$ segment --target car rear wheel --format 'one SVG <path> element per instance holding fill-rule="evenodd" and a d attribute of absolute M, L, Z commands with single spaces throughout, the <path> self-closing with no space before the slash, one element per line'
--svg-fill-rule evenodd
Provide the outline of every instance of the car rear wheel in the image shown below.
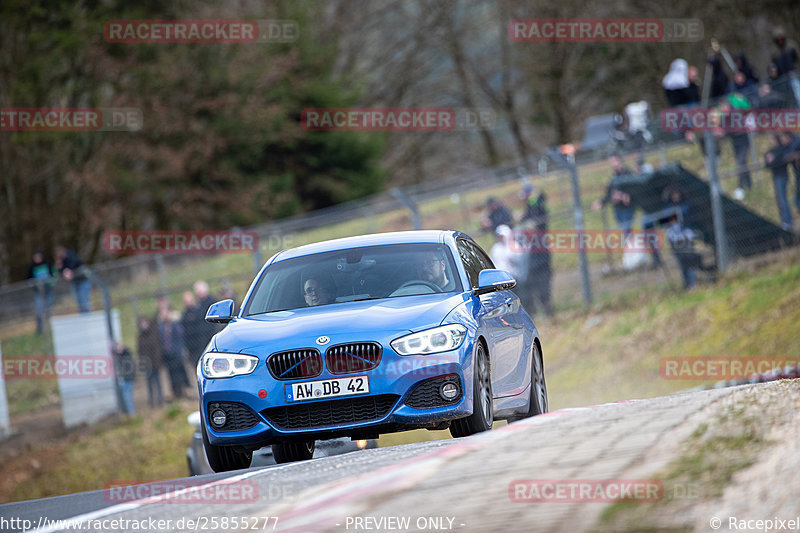
<path fill-rule="evenodd" d="M 215 472 L 221 472 L 249 468 L 252 460 L 252 452 L 242 453 L 230 446 L 218 446 L 210 444 L 208 439 L 204 420 L 201 421 L 202 427 L 203 444 L 209 465 Z"/>
<path fill-rule="evenodd" d="M 272 445 L 272 450 L 275 461 L 279 464 L 307 460 L 312 458 L 315 450 L 315 441 L 284 442 Z"/>
<path fill-rule="evenodd" d="M 509 418 L 509 422 L 531 417 L 548 412 L 548 406 L 547 391 L 543 366 L 543 358 L 537 342 L 534 341 L 531 356 L 532 360 L 531 364 L 532 368 L 528 412 Z"/>
<path fill-rule="evenodd" d="M 451 435 L 456 438 L 467 436 L 491 429 L 493 421 L 493 403 L 490 365 L 488 355 L 483 345 L 479 340 L 475 344 L 473 382 L 473 413 L 469 416 L 452 422 L 450 428 Z"/>

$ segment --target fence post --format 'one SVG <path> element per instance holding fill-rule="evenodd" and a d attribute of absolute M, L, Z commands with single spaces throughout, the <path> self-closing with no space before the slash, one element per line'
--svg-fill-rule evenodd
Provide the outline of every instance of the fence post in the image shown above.
<path fill-rule="evenodd" d="M 110 292 L 108 286 L 95 274 L 90 269 L 86 268 L 83 270 L 91 282 L 100 288 L 102 297 L 108 338 L 111 344 L 108 351 L 112 355 L 112 360 L 116 363 L 114 355 L 114 342 L 118 337 L 121 341 L 121 330 L 119 337 L 114 335 L 114 331 L 112 315 L 112 308 Z M 116 394 L 118 412 L 124 412 L 122 393 L 119 383 L 119 378 L 116 371 L 114 373 L 114 383 Z M 163 263 L 159 263 L 163 267 Z"/>
<path fill-rule="evenodd" d="M 584 231 L 584 219 L 580 196 L 580 190 L 577 170 L 573 160 L 569 162 L 557 149 L 552 148 L 547 151 L 553 160 L 568 169 L 570 173 L 572 187 L 573 205 L 573 213 L 575 221 L 575 227 L 580 239 Z M 579 260 L 581 273 L 584 303 L 588 306 L 592 305 L 592 298 L 591 285 L 588 267 L 588 261 L 586 250 L 581 246 L 579 253 Z"/>
<path fill-rule="evenodd" d="M 725 227 L 724 215 L 722 210 L 721 189 L 717 172 L 716 151 L 716 143 L 712 132 L 707 127 L 704 133 L 705 159 L 705 164 L 709 179 L 712 214 L 716 247 L 717 270 L 723 274 L 727 268 L 729 259 L 727 241 L 727 233 Z M 702 109 L 708 110 L 712 77 L 711 65 L 707 62 L 703 84 Z"/>
<path fill-rule="evenodd" d="M 11 435 L 11 431 L 9 413 L 4 377 L 4 373 L 0 370 L 0 441 Z M 0 368 L 2 368 L 2 349 L 0 345 Z"/>
<path fill-rule="evenodd" d="M 416 203 L 407 196 L 403 191 L 398 188 L 393 188 L 390 192 L 394 198 L 398 200 L 402 205 L 410 210 L 412 214 L 413 229 L 418 230 L 422 229 L 421 222 L 421 218 Z"/>

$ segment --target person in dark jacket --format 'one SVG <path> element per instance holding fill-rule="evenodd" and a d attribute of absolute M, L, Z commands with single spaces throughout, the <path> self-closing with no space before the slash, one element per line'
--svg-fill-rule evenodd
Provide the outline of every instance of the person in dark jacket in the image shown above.
<path fill-rule="evenodd" d="M 91 284 L 83 271 L 85 267 L 79 257 L 73 250 L 65 248 L 62 246 L 56 246 L 56 265 L 62 277 L 71 283 L 72 291 L 81 313 L 90 313 L 90 298 Z"/>
<path fill-rule="evenodd" d="M 196 367 L 205 347 L 208 343 L 207 336 L 207 330 L 205 318 L 205 312 L 200 308 L 194 295 L 191 291 L 185 291 L 183 295 L 184 310 L 181 319 L 181 323 L 184 333 L 184 339 L 186 347 L 186 357 L 188 362 L 192 367 Z"/>
<path fill-rule="evenodd" d="M 179 313 L 173 312 L 166 298 L 160 296 L 157 300 L 157 311 L 156 322 L 161 343 L 163 359 L 169 374 L 171 388 L 174 400 L 184 398 L 184 387 L 190 386 L 184 365 L 183 351 L 184 347 L 184 335 Z"/>
<path fill-rule="evenodd" d="M 786 230 L 792 230 L 793 226 L 793 221 L 791 209 L 788 199 L 787 190 L 789 178 L 788 167 L 791 155 L 790 156 L 791 141 L 788 135 L 782 133 L 774 135 L 772 141 L 774 147 L 765 154 L 765 166 L 771 169 L 776 200 L 780 216 L 781 223 L 781 227 Z"/>
<path fill-rule="evenodd" d="M 734 74 L 734 81 L 729 86 L 728 93 L 736 93 L 740 94 L 748 100 L 751 104 L 756 102 L 758 97 L 757 93 L 758 89 L 757 83 L 748 78 L 745 72 L 741 70 L 737 70 Z"/>
<path fill-rule="evenodd" d="M 133 396 L 133 391 L 136 374 L 136 370 L 132 355 L 129 349 L 120 342 L 115 340 L 112 352 L 113 356 L 117 383 L 122 401 L 122 405 L 123 413 L 130 415 L 135 414 L 135 408 Z"/>
<path fill-rule="evenodd" d="M 28 267 L 28 279 L 33 281 L 34 298 L 36 317 L 36 334 L 42 334 L 45 323 L 49 317 L 53 303 L 53 284 L 56 280 L 55 275 L 55 271 L 51 262 L 45 259 L 43 249 L 37 248 L 33 253 L 31 262 Z"/>
<path fill-rule="evenodd" d="M 734 57 L 734 61 L 736 65 L 738 71 L 742 71 L 745 75 L 747 80 L 758 86 L 759 81 L 759 77 L 754 67 L 749 62 L 746 57 L 745 53 L 739 53 Z"/>
<path fill-rule="evenodd" d="M 161 341 L 158 330 L 154 323 L 149 317 L 142 316 L 138 318 L 138 338 L 137 349 L 140 361 L 144 369 L 148 388 L 148 403 L 151 408 L 163 405 L 163 395 L 160 377 L 160 373 L 163 363 Z"/>
<path fill-rule="evenodd" d="M 199 308 L 204 318 L 210 306 L 218 300 L 210 293 L 208 283 L 202 280 L 197 280 L 193 286 L 194 294 Z M 207 345 L 211 338 L 222 328 L 217 324 L 202 321 L 202 326 L 198 322 L 197 331 L 202 331 L 203 346 Z"/>
<path fill-rule="evenodd" d="M 727 94 L 729 83 L 729 79 L 723 67 L 719 54 L 720 49 L 718 43 L 712 40 L 712 49 L 715 54 L 708 58 L 708 62 L 712 68 L 712 77 L 710 95 L 711 100 Z"/>
<path fill-rule="evenodd" d="M 486 218 L 482 221 L 482 226 L 485 231 L 495 233 L 498 226 L 502 225 L 513 226 L 513 220 L 509 209 L 495 197 L 490 197 L 487 201 L 487 209 L 488 213 Z"/>
<path fill-rule="evenodd" d="M 787 36 L 785 30 L 781 27 L 775 27 L 773 30 L 773 40 L 774 46 L 772 56 L 772 62 L 777 66 L 779 77 L 795 70 L 798 62 L 800 62 L 800 57 L 797 44 L 792 40 L 787 40 Z"/>
<path fill-rule="evenodd" d="M 671 62 L 669 72 L 662 78 L 662 83 L 669 106 L 674 107 L 689 105 L 699 101 L 699 94 L 697 85 L 692 83 L 690 79 L 690 68 L 687 62 L 683 59 L 678 58 Z"/>
<path fill-rule="evenodd" d="M 552 260 L 551 251 L 546 246 L 530 251 L 527 263 L 527 273 L 520 291 L 525 309 L 533 316 L 536 312 L 536 301 L 540 303 L 547 317 L 554 317 L 554 307 L 552 303 Z M 530 201 L 534 194 L 529 195 L 528 209 L 523 220 L 523 226 L 533 224 L 535 231 L 543 234 L 547 231 L 549 223 L 549 211 L 547 207 L 545 194 L 541 192 L 534 202 Z"/>
<path fill-rule="evenodd" d="M 599 211 L 605 205 L 611 204 L 614 212 L 614 216 L 619 228 L 627 235 L 632 231 L 635 212 L 635 207 L 632 203 L 630 195 L 617 188 L 620 181 L 623 181 L 633 176 L 632 171 L 625 165 L 620 157 L 616 155 L 612 155 L 608 160 L 613 172 L 612 178 L 607 187 L 604 197 L 593 202 L 592 209 Z"/>

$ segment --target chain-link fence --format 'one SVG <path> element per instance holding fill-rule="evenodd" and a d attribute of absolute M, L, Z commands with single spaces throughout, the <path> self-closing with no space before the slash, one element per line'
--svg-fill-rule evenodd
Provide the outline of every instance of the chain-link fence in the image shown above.
<path fill-rule="evenodd" d="M 537 161 L 488 169 L 479 173 L 382 193 L 365 199 L 247 229 L 258 235 L 259 243 L 252 251 L 236 254 L 143 254 L 89 266 L 93 274 L 108 287 L 112 306 L 119 309 L 123 343 L 136 353 L 140 335 L 136 317 L 155 317 L 158 297 L 164 297 L 175 321 L 184 323 L 184 361 L 189 380 L 201 346 L 190 339 L 201 336 L 187 324 L 202 324 L 202 317 L 188 320 L 186 303 L 194 297 L 205 304 L 213 298 L 232 297 L 239 305 L 257 269 L 277 250 L 316 241 L 359 234 L 420 228 L 459 229 L 473 236 L 488 252 L 498 240 L 488 212 L 487 200 L 491 197 L 508 210 L 517 253 L 526 256 L 527 281 L 517 287 L 529 310 L 538 317 L 617 299 L 621 293 L 664 290 L 673 291 L 713 282 L 718 274 L 720 236 L 731 260 L 759 255 L 795 244 L 792 210 L 800 211 L 800 191 L 791 199 L 787 188 L 791 176 L 800 181 L 800 164 L 794 159 L 800 148 L 793 134 L 780 138 L 763 127 L 744 132 L 715 130 L 710 147 L 696 131 L 664 128 L 659 118 L 650 117 L 646 135 L 618 121 L 608 127 L 608 140 L 592 150 L 554 148 L 563 158 L 544 156 Z M 47 316 L 76 313 L 79 289 L 74 282 L 55 278 L 45 281 L 25 281 L 0 288 L 0 336 L 5 339 L 3 352 L 30 351 L 52 352 L 47 325 Z M 786 77 L 750 109 L 779 109 L 798 114 L 794 93 L 798 79 Z M 713 184 L 709 184 L 708 151 L 716 153 L 722 216 L 715 219 L 712 212 Z M 89 308 L 99 311 L 104 303 L 96 286 L 89 295 Z M 210 294 L 197 294 L 196 280 L 207 281 Z M 10 397 L 23 386 L 9 382 Z M 620 162 L 606 160 L 611 153 L 623 156 Z M 644 246 L 636 247 L 636 237 L 643 235 Z M 780 102 L 768 95 L 780 91 Z"/>

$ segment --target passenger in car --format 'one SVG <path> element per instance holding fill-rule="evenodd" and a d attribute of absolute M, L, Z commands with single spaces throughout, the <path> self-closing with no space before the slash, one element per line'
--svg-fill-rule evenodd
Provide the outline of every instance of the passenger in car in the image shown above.
<path fill-rule="evenodd" d="M 305 301 L 308 306 L 316 306 L 333 303 L 335 299 L 335 284 L 331 276 L 317 275 L 306 279 L 303 285 L 303 294 Z"/>

